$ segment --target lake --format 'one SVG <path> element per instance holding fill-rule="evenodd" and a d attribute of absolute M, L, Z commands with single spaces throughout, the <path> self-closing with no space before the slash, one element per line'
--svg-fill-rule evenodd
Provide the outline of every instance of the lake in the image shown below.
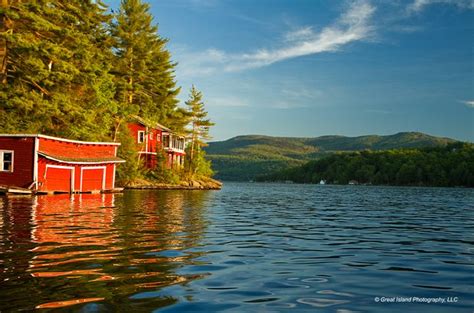
<path fill-rule="evenodd" d="M 38 308 L 85 312 L 127 311 L 132 312 L 288 312 L 421 312 L 471 312 L 474 305 L 473 279 L 474 275 L 474 190 L 467 189 L 308 185 L 227 183 L 221 191 L 127 191 L 123 194 L 21 197 L 0 197 L 0 311 L 5 312 Z"/>

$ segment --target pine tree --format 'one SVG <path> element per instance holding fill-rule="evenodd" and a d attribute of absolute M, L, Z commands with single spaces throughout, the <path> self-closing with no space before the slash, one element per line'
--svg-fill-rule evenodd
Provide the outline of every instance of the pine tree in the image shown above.
<path fill-rule="evenodd" d="M 205 163 L 204 152 L 201 148 L 207 145 L 204 141 L 211 138 L 209 134 L 209 128 L 216 125 L 207 118 L 207 113 L 204 108 L 204 104 L 202 98 L 202 93 L 193 85 L 190 92 L 189 99 L 186 103 L 191 129 L 188 131 L 191 138 L 187 155 L 188 163 L 187 167 L 192 175 L 198 172 L 199 167 L 203 167 L 203 172 L 208 172 L 208 167 L 210 171 L 210 164 Z"/>
<path fill-rule="evenodd" d="M 149 11 L 149 5 L 139 0 L 122 0 L 120 9 L 111 28 L 115 41 L 114 47 L 115 57 L 113 72 L 117 89 L 115 98 L 120 104 L 116 122 L 117 126 L 134 114 L 149 120 L 169 125 L 173 123 L 179 113 L 176 109 L 178 101 L 176 98 L 180 90 L 176 85 L 174 74 L 175 63 L 171 62 L 171 55 L 166 49 L 167 40 L 160 37 L 157 32 L 159 28 L 153 24 L 153 18 Z"/>
<path fill-rule="evenodd" d="M 53 0 L 24 1 L 18 0 L 5 1 L 1 8 L 3 20 L 3 30 L 0 35 L 0 41 L 3 41 L 5 66 L 3 71 L 4 75 L 0 87 L 0 131 L 5 132 L 37 132 L 80 139 L 102 139 L 108 137 L 112 113 L 116 110 L 116 104 L 111 100 L 112 78 L 109 73 L 108 46 L 105 24 L 109 19 L 104 7 L 99 1 L 85 0 L 71 0 L 67 1 Z"/>

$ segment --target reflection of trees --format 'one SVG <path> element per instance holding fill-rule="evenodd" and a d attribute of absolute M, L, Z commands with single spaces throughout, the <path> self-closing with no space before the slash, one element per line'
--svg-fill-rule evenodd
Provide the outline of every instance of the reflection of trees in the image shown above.
<path fill-rule="evenodd" d="M 15 301 L 22 301 L 22 299 L 38 292 L 41 289 L 31 281 L 31 277 L 28 272 L 29 264 L 32 254 L 28 251 L 34 246 L 31 242 L 31 216 L 32 212 L 31 208 L 35 205 L 34 198 L 28 197 L 0 197 L 0 291 L 0 311 L 13 311 Z"/>
<path fill-rule="evenodd" d="M 197 276 L 176 273 L 182 264 L 191 262 L 198 254 L 186 251 L 197 245 L 202 238 L 207 224 L 205 214 L 208 192 L 170 191 L 134 191 L 119 195 L 66 195 L 19 198 L 0 198 L 0 232 L 1 274 L 7 278 L 23 274 L 17 283 L 10 286 L 6 298 L 11 299 L 10 304 L 0 304 L 0 309 L 31 309 L 38 305 L 45 307 L 57 307 L 85 302 L 95 302 L 106 309 L 135 310 L 147 310 L 171 304 L 178 300 L 169 297 L 140 300 L 132 300 L 127 297 L 138 292 L 158 289 L 164 286 L 185 282 Z M 56 302 L 67 300 L 71 302 Z"/>

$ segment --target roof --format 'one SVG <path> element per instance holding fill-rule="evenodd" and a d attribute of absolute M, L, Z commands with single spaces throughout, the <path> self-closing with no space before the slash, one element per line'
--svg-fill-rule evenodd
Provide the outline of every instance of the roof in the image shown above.
<path fill-rule="evenodd" d="M 171 132 L 171 129 L 159 123 L 150 123 L 146 121 L 142 118 L 138 116 L 133 116 L 133 120 L 134 119 L 139 123 L 145 126 L 150 127 L 159 128 L 159 129 Z"/>
<path fill-rule="evenodd" d="M 123 163 L 126 161 L 122 159 L 117 157 L 112 157 L 90 158 L 74 158 L 55 155 L 48 154 L 43 152 L 38 152 L 39 155 L 51 160 L 64 163 L 75 164 L 95 164 L 118 163 Z"/>
<path fill-rule="evenodd" d="M 24 137 L 41 138 L 54 140 L 66 142 L 82 144 L 97 145 L 113 145 L 117 146 L 121 145 L 121 143 L 113 142 L 97 142 L 81 141 L 68 139 L 57 137 L 50 136 L 39 134 L 0 134 L 0 137 Z"/>
<path fill-rule="evenodd" d="M 163 130 L 170 131 L 171 133 L 171 129 L 164 126 L 162 124 L 156 123 L 156 126 L 159 128 Z"/>

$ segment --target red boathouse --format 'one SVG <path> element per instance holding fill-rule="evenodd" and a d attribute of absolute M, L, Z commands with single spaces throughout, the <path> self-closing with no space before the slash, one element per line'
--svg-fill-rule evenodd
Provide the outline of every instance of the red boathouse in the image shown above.
<path fill-rule="evenodd" d="M 90 192 L 114 190 L 116 165 L 125 161 L 116 156 L 119 143 L 101 142 L 86 142 L 41 135 L 17 134 L 0 134 L 0 185 L 25 188 L 41 192 Z"/>

